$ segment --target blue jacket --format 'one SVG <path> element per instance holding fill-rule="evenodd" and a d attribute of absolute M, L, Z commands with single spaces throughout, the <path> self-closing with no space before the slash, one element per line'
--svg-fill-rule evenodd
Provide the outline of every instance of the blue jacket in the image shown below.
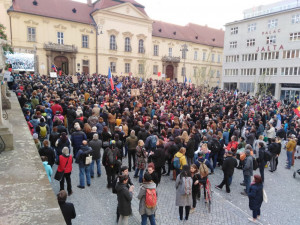
<path fill-rule="evenodd" d="M 47 174 L 49 181 L 50 183 L 51 181 L 51 177 L 53 172 L 51 166 L 47 164 L 49 163 L 46 161 L 44 161 L 43 164 Z"/>
<path fill-rule="evenodd" d="M 77 153 L 76 157 L 76 161 L 75 162 L 79 164 L 79 167 L 83 167 L 87 166 L 85 164 L 85 159 L 87 155 L 88 157 L 88 154 L 92 154 L 92 148 L 87 145 L 82 145 Z"/>
<path fill-rule="evenodd" d="M 263 201 L 263 185 L 261 184 L 252 184 L 249 189 L 248 198 L 249 196 L 249 207 L 251 210 L 255 210 L 260 209 L 261 206 Z"/>
<path fill-rule="evenodd" d="M 76 148 L 74 149 L 78 150 L 82 144 L 83 139 L 84 140 L 87 140 L 86 134 L 82 131 L 74 131 L 76 132 L 72 133 L 71 138 L 71 140 L 73 148 Z"/>
<path fill-rule="evenodd" d="M 223 138 L 225 142 L 225 145 L 228 145 L 229 139 L 229 132 L 225 131 L 223 133 Z"/>

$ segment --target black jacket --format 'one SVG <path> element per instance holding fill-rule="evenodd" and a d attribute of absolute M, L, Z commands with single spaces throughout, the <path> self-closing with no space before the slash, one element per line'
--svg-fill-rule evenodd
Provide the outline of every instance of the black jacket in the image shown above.
<path fill-rule="evenodd" d="M 48 164 L 52 167 L 54 165 L 55 161 L 55 154 L 54 150 L 50 147 L 42 147 L 39 151 L 40 156 L 46 156 L 48 159 Z"/>
<path fill-rule="evenodd" d="M 129 191 L 126 184 L 120 183 L 118 182 L 116 187 L 118 203 L 118 212 L 123 216 L 127 216 L 131 215 L 132 211 L 131 206 L 132 195 L 134 195 L 130 192 Z"/>
<path fill-rule="evenodd" d="M 234 172 L 234 169 L 237 165 L 237 160 L 231 156 L 230 156 L 226 158 L 223 163 L 222 168 L 223 172 L 229 176 L 232 176 Z"/>
<path fill-rule="evenodd" d="M 269 145 L 268 150 L 273 154 L 271 155 L 276 155 L 277 153 L 277 144 L 273 142 L 274 143 L 272 143 Z"/>
<path fill-rule="evenodd" d="M 75 218 L 76 218 L 76 214 L 74 206 L 72 203 L 60 202 L 59 201 L 59 205 L 61 209 L 63 215 L 66 223 L 67 225 L 71 225 L 72 224 L 71 220 Z"/>
<path fill-rule="evenodd" d="M 92 154 L 92 158 L 93 160 L 97 160 L 101 158 L 101 152 L 100 152 L 102 145 L 102 141 L 98 139 L 95 139 L 91 140 L 88 144 L 92 149 L 93 150 Z"/>
<path fill-rule="evenodd" d="M 249 207 L 251 210 L 255 210 L 260 209 L 263 201 L 263 185 L 261 184 L 252 184 L 249 189 L 248 198 L 249 196 Z"/>
<path fill-rule="evenodd" d="M 195 144 L 195 140 L 194 138 L 190 138 L 187 144 L 186 149 L 186 153 L 185 155 L 190 158 L 193 158 L 194 156 Z"/>
<path fill-rule="evenodd" d="M 157 146 L 157 148 L 154 152 L 154 154 L 150 156 L 150 158 L 154 164 L 156 169 L 161 168 L 165 163 L 165 157 L 164 146 Z"/>

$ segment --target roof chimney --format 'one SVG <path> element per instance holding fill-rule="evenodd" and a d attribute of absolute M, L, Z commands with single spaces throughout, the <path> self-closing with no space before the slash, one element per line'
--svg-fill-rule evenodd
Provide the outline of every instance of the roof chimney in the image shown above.
<path fill-rule="evenodd" d="M 92 7 L 93 6 L 92 1 L 93 0 L 87 0 L 87 2 L 88 6 Z"/>

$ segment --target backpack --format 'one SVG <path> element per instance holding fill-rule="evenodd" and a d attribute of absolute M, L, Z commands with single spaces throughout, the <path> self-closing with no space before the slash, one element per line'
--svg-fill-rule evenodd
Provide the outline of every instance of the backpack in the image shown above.
<path fill-rule="evenodd" d="M 42 138 L 46 138 L 47 136 L 47 127 L 45 126 L 41 127 L 43 126 L 39 126 L 40 128 L 40 137 Z"/>
<path fill-rule="evenodd" d="M 215 152 L 219 152 L 219 151 L 221 148 L 221 143 L 220 145 L 219 141 L 215 140 L 212 140 L 209 144 L 211 148 L 212 151 Z"/>
<path fill-rule="evenodd" d="M 175 156 L 173 161 L 173 165 L 175 169 L 180 169 L 180 158 L 176 156 Z"/>
<path fill-rule="evenodd" d="M 156 148 L 157 138 L 153 135 L 150 139 L 150 143 L 149 144 L 151 149 L 155 149 Z"/>
<path fill-rule="evenodd" d="M 202 176 L 203 177 L 207 177 L 209 173 L 209 171 L 207 165 L 205 164 L 206 160 L 206 159 L 202 162 L 199 161 L 200 163 L 199 169 L 201 177 Z"/>
<path fill-rule="evenodd" d="M 258 164 L 257 159 L 253 157 L 253 170 L 256 170 L 258 168 Z"/>
<path fill-rule="evenodd" d="M 107 161 L 109 165 L 110 166 L 114 166 L 116 164 L 117 158 L 116 151 L 113 150 L 109 148 L 107 155 Z"/>
<path fill-rule="evenodd" d="M 272 157 L 272 153 L 270 151 L 264 150 L 264 161 L 266 162 L 270 161 Z"/>
<path fill-rule="evenodd" d="M 179 187 L 181 187 L 180 194 L 184 195 L 188 195 L 192 193 L 192 179 L 189 177 L 182 177 L 182 185 Z"/>
<path fill-rule="evenodd" d="M 156 190 L 154 189 L 146 189 L 146 193 L 145 202 L 146 208 L 150 208 L 151 209 L 155 208 L 157 203 L 157 199 Z"/>

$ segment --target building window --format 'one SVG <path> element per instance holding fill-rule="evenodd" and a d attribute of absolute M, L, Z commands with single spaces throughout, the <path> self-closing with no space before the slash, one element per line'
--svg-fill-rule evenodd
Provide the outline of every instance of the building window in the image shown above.
<path fill-rule="evenodd" d="M 154 45 L 154 49 L 153 53 L 154 51 L 154 56 L 159 56 L 159 46 L 158 45 Z"/>
<path fill-rule="evenodd" d="M 255 39 L 249 39 L 247 40 L 247 44 L 248 48 L 250 46 L 255 46 Z"/>
<path fill-rule="evenodd" d="M 278 25 L 278 19 L 271 19 L 273 20 L 269 20 L 268 23 L 268 28 L 276 28 Z"/>
<path fill-rule="evenodd" d="M 297 50 L 291 50 L 283 51 L 283 59 L 289 59 L 296 58 L 300 58 L 300 51 L 299 49 Z"/>
<path fill-rule="evenodd" d="M 110 38 L 110 50 L 117 50 L 116 37 L 115 35 L 111 35 Z"/>
<path fill-rule="evenodd" d="M 31 42 L 35 42 L 36 40 L 36 28 L 30 27 L 28 27 L 28 41 Z"/>
<path fill-rule="evenodd" d="M 154 65 L 153 68 L 153 74 L 156 75 L 158 74 L 158 65 Z"/>
<path fill-rule="evenodd" d="M 267 76 L 272 75 L 277 75 L 277 68 L 261 68 L 260 67 L 259 72 L 260 70 L 259 75 L 269 75 Z"/>
<path fill-rule="evenodd" d="M 215 54 L 212 54 L 211 57 L 211 62 L 214 62 L 215 60 Z"/>
<path fill-rule="evenodd" d="M 139 44 L 138 53 L 145 53 L 144 44 L 144 40 L 140 39 L 142 40 L 139 40 Z"/>
<path fill-rule="evenodd" d="M 218 55 L 218 61 L 216 62 L 220 63 L 221 61 L 221 55 Z"/>
<path fill-rule="evenodd" d="M 254 75 L 256 75 L 256 69 L 254 68 L 249 68 L 245 69 L 241 69 L 241 75 L 249 76 Z"/>
<path fill-rule="evenodd" d="M 254 24 L 248 24 L 248 32 L 252 32 L 256 30 L 256 23 L 252 23 Z"/>
<path fill-rule="evenodd" d="M 168 50 L 169 53 L 169 57 L 172 57 L 172 48 L 169 48 L 169 52 Z"/>
<path fill-rule="evenodd" d="M 131 52 L 131 46 L 130 39 L 131 38 L 127 37 L 125 39 L 125 52 Z"/>
<path fill-rule="evenodd" d="M 230 42 L 230 48 L 237 48 L 237 41 L 232 41 L 234 42 Z"/>
<path fill-rule="evenodd" d="M 299 41 L 300 39 L 300 32 L 296 32 L 294 33 L 290 33 L 290 41 Z"/>
<path fill-rule="evenodd" d="M 139 64 L 138 67 L 138 73 L 140 74 L 144 74 L 144 64 Z"/>
<path fill-rule="evenodd" d="M 276 36 L 274 35 L 272 36 L 268 36 L 267 39 L 266 44 L 275 44 L 276 42 Z"/>
<path fill-rule="evenodd" d="M 83 60 L 82 63 L 83 66 L 89 66 L 89 60 Z"/>
<path fill-rule="evenodd" d="M 111 72 L 114 72 L 115 74 L 116 70 L 116 63 L 114 62 L 110 62 L 110 66 Z"/>
<path fill-rule="evenodd" d="M 256 61 L 258 57 L 258 54 L 257 53 L 254 53 L 250 54 L 243 54 L 242 57 L 242 61 Z"/>
<path fill-rule="evenodd" d="M 226 56 L 225 58 L 226 62 L 238 62 L 239 60 L 239 55 L 232 55 L 230 56 Z"/>
<path fill-rule="evenodd" d="M 125 73 L 130 73 L 130 63 L 125 63 Z"/>
<path fill-rule="evenodd" d="M 238 69 L 225 69 L 225 71 L 224 71 L 226 76 L 233 76 L 238 75 Z"/>
<path fill-rule="evenodd" d="M 88 48 L 88 36 L 86 35 L 82 35 L 82 48 Z"/>
<path fill-rule="evenodd" d="M 186 68 L 184 67 L 182 67 L 181 75 L 184 76 L 185 76 L 186 72 Z"/>
<path fill-rule="evenodd" d="M 202 61 L 205 61 L 206 59 L 206 52 L 203 52 L 202 59 Z"/>
<path fill-rule="evenodd" d="M 292 15 L 292 24 L 295 24 L 300 23 L 300 14 L 295 14 L 297 15 Z"/>
<path fill-rule="evenodd" d="M 195 51 L 194 54 L 194 60 L 198 60 L 198 51 Z"/>
<path fill-rule="evenodd" d="M 64 33 L 62 32 L 57 32 L 57 34 L 58 44 L 59 44 L 63 45 L 64 43 Z"/>
<path fill-rule="evenodd" d="M 279 59 L 279 51 L 275 52 L 269 52 L 261 53 L 261 60 L 274 60 Z"/>
<path fill-rule="evenodd" d="M 213 78 L 214 78 L 214 75 L 215 71 L 214 70 L 210 70 L 210 77 Z"/>
<path fill-rule="evenodd" d="M 182 59 L 186 59 L 186 51 L 182 51 Z"/>
<path fill-rule="evenodd" d="M 242 92 L 254 92 L 254 85 L 256 84 L 250 83 L 240 83 L 240 88 L 238 89 Z"/>
<path fill-rule="evenodd" d="M 238 33 L 238 27 L 235 27 L 231 28 L 231 35 L 239 34 Z"/>
<path fill-rule="evenodd" d="M 220 78 L 220 71 L 218 69 L 216 76 L 218 78 Z"/>

